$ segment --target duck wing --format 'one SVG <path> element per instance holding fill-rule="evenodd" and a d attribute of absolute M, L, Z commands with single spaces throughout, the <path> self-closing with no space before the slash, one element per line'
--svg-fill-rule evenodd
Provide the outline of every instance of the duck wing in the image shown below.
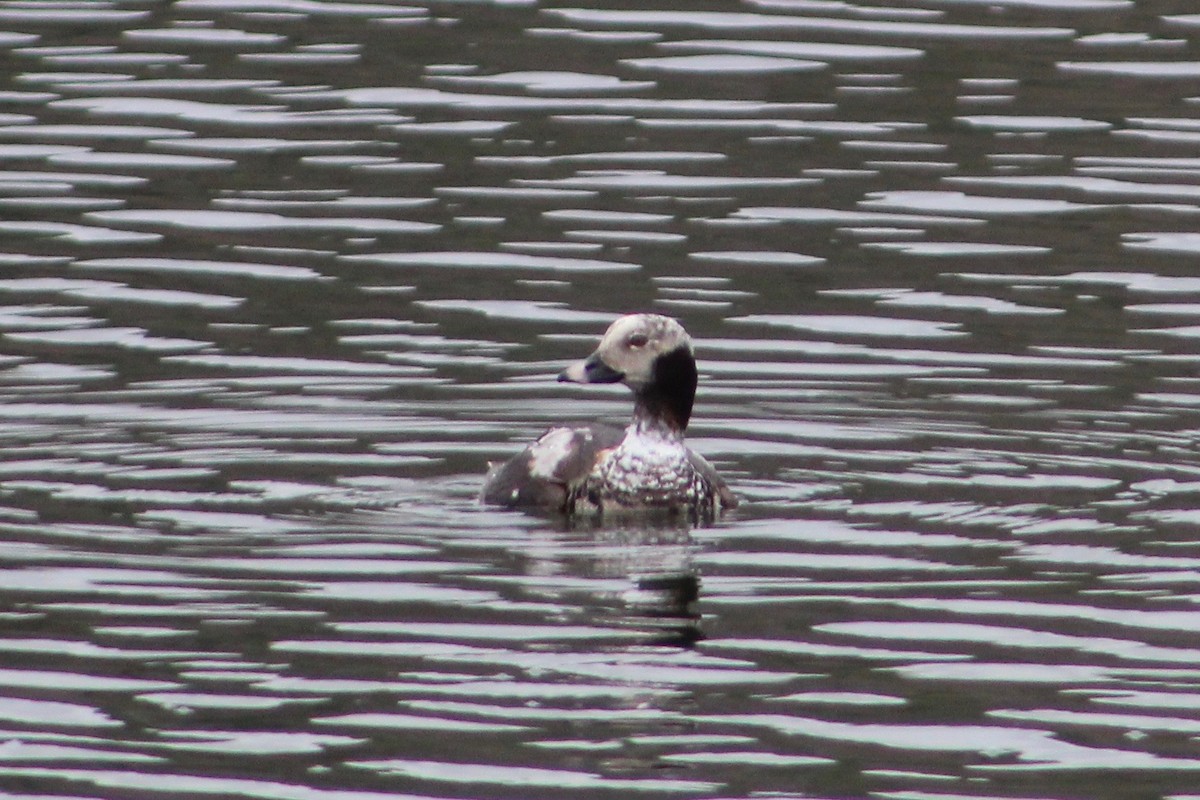
<path fill-rule="evenodd" d="M 739 500 L 710 463 L 702 456 L 688 447 L 688 458 L 693 468 L 711 487 L 720 504 L 720 508 L 734 508 L 739 504 Z"/>
<path fill-rule="evenodd" d="M 624 436 L 624 430 L 602 425 L 572 427 L 556 427 L 549 430 L 511 459 L 490 469 L 481 492 L 481 502 L 508 507 L 531 507 L 561 511 L 565 509 L 571 490 L 584 481 L 604 452 L 617 446 Z"/>

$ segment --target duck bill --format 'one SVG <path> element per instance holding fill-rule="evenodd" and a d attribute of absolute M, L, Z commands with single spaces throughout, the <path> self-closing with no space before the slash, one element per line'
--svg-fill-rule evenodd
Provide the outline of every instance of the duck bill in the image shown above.
<path fill-rule="evenodd" d="M 576 362 L 571 365 L 558 376 L 559 382 L 590 383 L 613 383 L 621 381 L 624 377 L 623 373 L 616 371 L 603 361 L 598 354 L 594 354 L 585 360 Z"/>

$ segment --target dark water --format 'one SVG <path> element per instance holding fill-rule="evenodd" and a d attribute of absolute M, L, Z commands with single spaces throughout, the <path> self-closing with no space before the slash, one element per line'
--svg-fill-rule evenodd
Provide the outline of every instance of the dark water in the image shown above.
<path fill-rule="evenodd" d="M 1186 1 L 1020 0 L 839 3 L 820 0 L 588 7 L 519 2 L 350 3 L 285 0 L 49 2 L 0 2 L 0 791 L 9 797 L 373 800 L 382 798 L 871 797 L 895 800 L 1200 797 L 1200 231 L 1200 12 Z M 698 530 L 579 529 L 474 504 L 482 472 L 555 420 L 623 419 L 630 407 L 623 391 L 555 384 L 562 362 L 585 354 L 611 318 L 633 309 L 677 315 L 696 337 L 703 378 L 691 438 L 747 502 L 718 525 Z"/>

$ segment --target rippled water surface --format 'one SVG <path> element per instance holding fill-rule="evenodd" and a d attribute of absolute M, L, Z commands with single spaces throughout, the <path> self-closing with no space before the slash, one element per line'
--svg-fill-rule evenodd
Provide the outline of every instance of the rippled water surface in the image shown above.
<path fill-rule="evenodd" d="M 1200 798 L 1200 12 L 1187 0 L 763 1 L 713 4 L 251 0 L 2 0 L 0 25 L 0 792 L 12 797 L 369 800 L 388 798 L 869 797 L 898 799 Z M 703 381 L 690 437 L 746 502 L 711 528 L 583 527 L 476 505 L 482 473 L 556 420 L 624 419 L 631 404 L 622 388 L 561 386 L 552 379 L 567 359 L 585 355 L 613 316 L 636 309 L 677 315 L 696 337 Z"/>

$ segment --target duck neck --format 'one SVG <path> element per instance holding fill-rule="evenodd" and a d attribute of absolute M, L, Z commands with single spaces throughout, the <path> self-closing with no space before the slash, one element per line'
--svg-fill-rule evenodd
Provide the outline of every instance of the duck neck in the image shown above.
<path fill-rule="evenodd" d="M 675 412 L 671 411 L 669 405 L 665 404 L 660 397 L 640 393 L 635 400 L 633 417 L 629 430 L 637 436 L 682 441 L 686 423 L 681 424 Z"/>
<path fill-rule="evenodd" d="M 631 428 L 640 433 L 682 440 L 692 412 L 697 382 L 697 373 L 694 358 L 689 349 L 682 347 L 656 358 L 652 382 L 635 391 L 635 407 Z"/>

